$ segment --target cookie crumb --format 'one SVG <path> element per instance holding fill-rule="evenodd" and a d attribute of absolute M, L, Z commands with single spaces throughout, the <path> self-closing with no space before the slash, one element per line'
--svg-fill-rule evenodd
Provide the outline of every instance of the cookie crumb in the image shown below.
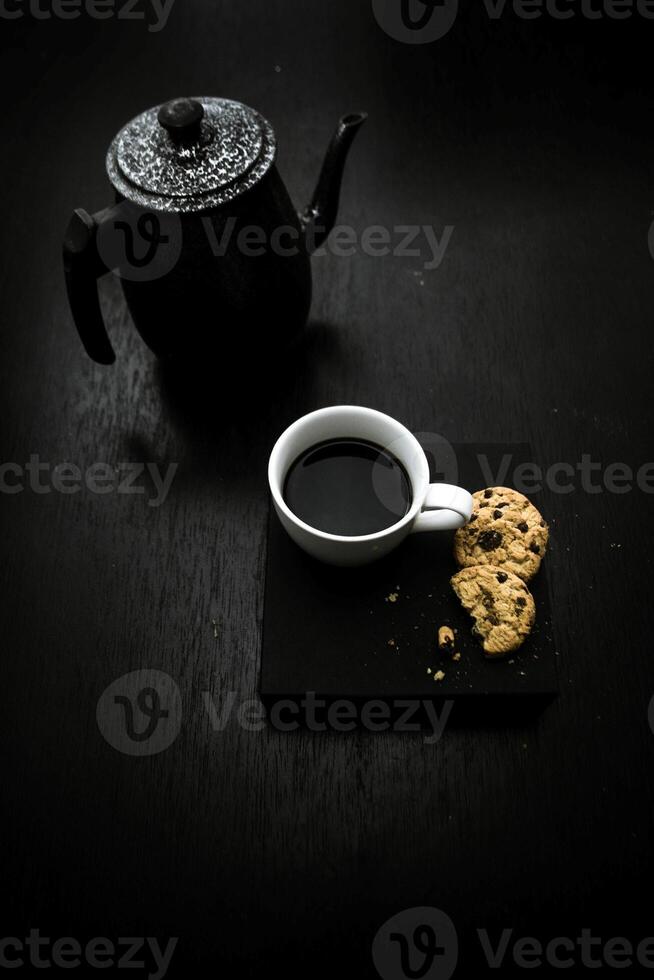
<path fill-rule="evenodd" d="M 460 661 L 461 657 L 461 656 L 460 652 L 455 652 L 452 657 L 452 660 L 456 662 Z"/>
<path fill-rule="evenodd" d="M 398 593 L 396 592 L 392 592 L 387 596 L 385 601 L 392 602 L 390 603 L 394 603 L 397 601 L 398 597 Z"/>
<path fill-rule="evenodd" d="M 444 625 L 439 627 L 438 632 L 438 645 L 440 650 L 448 653 L 453 652 L 455 638 L 452 628 L 446 625 Z"/>
<path fill-rule="evenodd" d="M 395 647 L 396 645 L 395 640 L 392 638 L 387 641 L 387 645 L 391 647 Z"/>
<path fill-rule="evenodd" d="M 441 670 L 439 670 L 434 673 L 433 678 L 436 681 L 441 682 L 445 677 L 445 673 Z"/>

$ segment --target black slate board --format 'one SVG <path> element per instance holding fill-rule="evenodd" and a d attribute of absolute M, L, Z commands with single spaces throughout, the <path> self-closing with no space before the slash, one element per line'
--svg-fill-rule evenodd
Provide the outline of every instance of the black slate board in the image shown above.
<path fill-rule="evenodd" d="M 521 650 L 501 660 L 487 660 L 471 632 L 471 622 L 448 583 L 456 568 L 452 555 L 452 532 L 413 534 L 387 558 L 360 569 L 340 569 L 324 565 L 307 556 L 288 538 L 271 507 L 269 526 L 260 693 L 268 708 L 281 698 L 299 702 L 308 691 L 329 703 L 345 697 L 358 705 L 371 699 L 384 701 L 397 713 L 397 699 L 428 700 L 438 705 L 445 699 L 454 699 L 451 721 L 518 722 L 537 712 L 558 691 L 556 658 L 552 633 L 546 558 L 530 587 L 537 605 L 537 623 Z M 488 484 L 488 473 L 479 462 L 484 460 L 496 474 L 502 457 L 511 454 L 511 473 L 520 461 L 532 461 L 528 446 L 455 446 L 458 481 L 472 491 Z M 436 638 L 439 625 L 450 624 L 456 631 L 461 660 L 455 663 L 438 651 Z M 446 678 L 436 683 L 433 672 L 442 668 Z M 439 466 L 431 458 L 430 466 L 438 475 Z M 445 476 L 452 477 L 451 459 Z M 388 597 L 397 592 L 396 602 Z"/>

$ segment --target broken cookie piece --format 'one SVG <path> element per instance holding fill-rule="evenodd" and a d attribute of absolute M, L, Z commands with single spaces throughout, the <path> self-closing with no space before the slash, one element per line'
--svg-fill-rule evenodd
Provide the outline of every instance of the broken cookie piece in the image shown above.
<path fill-rule="evenodd" d="M 506 569 L 490 564 L 465 567 L 451 578 L 451 585 L 464 607 L 474 619 L 473 633 L 480 639 L 485 653 L 490 657 L 501 656 L 519 648 L 529 634 L 535 620 L 535 603 L 527 586 L 521 578 Z"/>
<path fill-rule="evenodd" d="M 438 628 L 438 646 L 440 652 L 449 656 L 451 660 L 456 661 L 460 659 L 460 653 L 456 652 L 455 641 L 455 632 L 450 626 L 444 625 Z"/>
<path fill-rule="evenodd" d="M 439 649 L 443 652 L 450 654 L 454 653 L 454 644 L 455 640 L 454 633 L 451 627 L 444 625 L 438 629 L 438 643 Z"/>

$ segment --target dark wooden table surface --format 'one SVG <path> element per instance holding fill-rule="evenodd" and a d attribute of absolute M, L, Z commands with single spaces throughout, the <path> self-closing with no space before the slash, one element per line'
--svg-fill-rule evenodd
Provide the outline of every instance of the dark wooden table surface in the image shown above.
<path fill-rule="evenodd" d="M 636 942 L 654 932 L 649 901 L 654 747 L 647 711 L 653 692 L 651 486 L 612 493 L 601 483 L 612 462 L 637 468 L 654 458 L 651 434 L 653 262 L 647 240 L 654 209 L 651 58 L 654 23 L 636 14 L 629 19 L 490 18 L 482 4 L 460 14 L 448 35 L 431 45 L 400 44 L 380 29 L 366 0 L 219 2 L 177 0 L 164 30 L 150 33 L 143 21 L 78 19 L 3 18 L 0 461 L 22 467 L 37 455 L 45 493 L 6 467 L 0 502 L 0 614 L 4 936 L 135 936 L 180 937 L 168 975 L 259 977 L 268 964 L 282 965 L 286 976 L 374 976 L 370 944 L 381 923 L 403 909 L 425 905 L 445 910 L 458 929 L 462 964 L 486 970 L 475 930 L 574 939 L 582 928 Z M 364 403 L 395 415 L 416 432 L 439 433 L 453 442 L 530 442 L 541 466 L 572 465 L 567 494 L 545 487 L 533 497 L 553 524 L 549 565 L 561 686 L 559 700 L 529 725 L 448 730 L 436 745 L 409 734 L 311 734 L 244 730 L 233 716 L 216 732 L 204 702 L 257 697 L 267 520 L 266 458 L 275 437 L 293 418 L 318 406 L 341 402 Z M 360 232 L 370 224 L 454 226 L 440 267 L 425 271 L 426 256 L 327 255 L 314 260 L 315 296 L 304 344 L 290 366 L 257 392 L 245 364 L 216 366 L 215 381 L 192 404 L 167 383 L 133 328 L 116 281 L 105 282 L 101 296 L 119 359 L 113 368 L 94 366 L 84 355 L 67 311 L 60 266 L 61 235 L 73 206 L 96 210 L 109 201 L 103 154 L 114 132 L 140 110 L 178 94 L 226 95 L 256 106 L 277 129 L 280 169 L 299 207 L 309 196 L 331 128 L 340 113 L 363 108 L 369 113 L 346 172 L 340 217 Z M 110 683 L 129 672 L 148 668 L 169 673 L 182 692 L 182 730 L 167 750 L 140 758 L 117 751 L 102 736 L 96 720 L 97 701 Z M 58 492 L 51 483 L 56 465 L 129 462 L 179 466 L 163 506 L 147 506 L 152 484 L 143 476 L 146 494 Z M 238 397 L 222 398 L 225 370 L 240 377 Z M 595 463 L 593 491 L 579 469 L 585 454 Z"/>

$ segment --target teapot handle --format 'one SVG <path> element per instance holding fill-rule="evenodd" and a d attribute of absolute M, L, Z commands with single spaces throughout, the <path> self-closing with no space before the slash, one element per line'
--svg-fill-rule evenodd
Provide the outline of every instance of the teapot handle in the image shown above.
<path fill-rule="evenodd" d="M 85 349 L 90 358 L 100 364 L 112 364 L 115 360 L 115 354 L 108 336 L 100 306 L 97 287 L 97 278 L 109 271 L 100 258 L 96 246 L 96 235 L 101 215 L 92 216 L 82 209 L 76 209 L 70 220 L 64 237 L 63 248 L 64 271 L 69 302 L 74 321 Z"/>

